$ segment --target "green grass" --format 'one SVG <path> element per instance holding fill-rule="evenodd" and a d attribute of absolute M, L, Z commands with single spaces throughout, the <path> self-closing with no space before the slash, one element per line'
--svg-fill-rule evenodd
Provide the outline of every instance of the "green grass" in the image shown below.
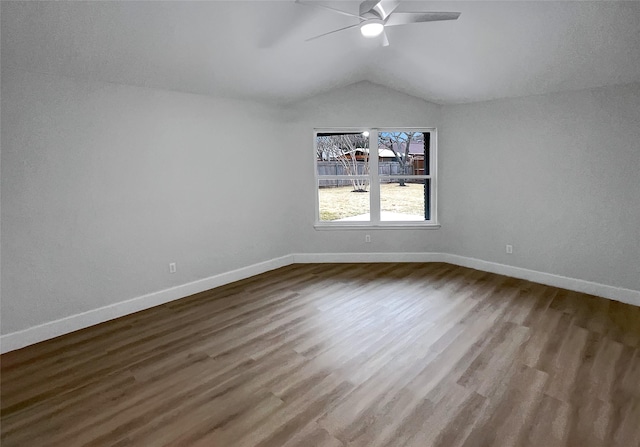
<path fill-rule="evenodd" d="M 329 221 L 369 213 L 369 193 L 353 192 L 350 186 L 331 188 L 319 188 L 320 221 Z M 381 200 L 381 211 L 387 211 L 404 214 L 417 215 L 424 215 L 424 185 L 410 183 L 403 187 L 396 183 L 380 184 Z"/>

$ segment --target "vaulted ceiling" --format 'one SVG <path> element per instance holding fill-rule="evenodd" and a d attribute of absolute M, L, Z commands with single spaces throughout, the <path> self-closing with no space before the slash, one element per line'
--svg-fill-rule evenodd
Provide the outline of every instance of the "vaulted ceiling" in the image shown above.
<path fill-rule="evenodd" d="M 290 1 L 137 2 L 133 1 L 95 2 L 1 2 L 1 67 L 203 94 L 245 98 L 274 103 L 288 103 L 359 81 L 371 81 L 437 103 L 459 103 L 594 87 L 640 81 L 640 2 L 524 1 L 500 2 L 400 2 L 399 11 L 460 11 L 459 20 L 416 24 L 388 29 L 390 47 L 382 47 L 377 39 L 364 39 L 356 28 L 306 43 L 305 38 L 356 23 L 356 19 Z M 321 3 L 357 14 L 359 2 L 341 1 Z"/>

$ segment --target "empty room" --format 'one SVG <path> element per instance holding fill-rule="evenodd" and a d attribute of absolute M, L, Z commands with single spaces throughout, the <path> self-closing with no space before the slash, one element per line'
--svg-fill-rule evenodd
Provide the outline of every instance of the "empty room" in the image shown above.
<path fill-rule="evenodd" d="M 0 442 L 1 446 L 430 447 L 640 447 L 640 1 L 309 1 L 1 1 L 0 186 Z"/>

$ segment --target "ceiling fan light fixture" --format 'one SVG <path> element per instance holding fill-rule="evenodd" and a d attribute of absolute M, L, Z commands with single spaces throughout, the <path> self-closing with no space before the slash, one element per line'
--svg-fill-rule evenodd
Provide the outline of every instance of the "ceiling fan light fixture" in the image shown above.
<path fill-rule="evenodd" d="M 365 21 L 361 24 L 360 29 L 361 33 L 364 37 L 371 38 L 378 36 L 384 31 L 384 25 L 381 19 L 370 19 Z"/>

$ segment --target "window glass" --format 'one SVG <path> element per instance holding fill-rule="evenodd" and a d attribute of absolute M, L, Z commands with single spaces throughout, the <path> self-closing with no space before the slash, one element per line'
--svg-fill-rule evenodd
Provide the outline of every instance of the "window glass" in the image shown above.
<path fill-rule="evenodd" d="M 380 217 L 381 221 L 424 221 L 429 219 L 425 212 L 426 205 L 429 197 L 428 179 L 420 179 L 404 178 L 402 187 L 400 184 L 400 179 L 381 179 L 380 184 Z"/>
<path fill-rule="evenodd" d="M 390 128 L 347 131 L 316 131 L 314 145 L 316 166 L 317 218 L 320 223 L 361 224 L 380 225 L 378 224 L 406 223 L 410 225 L 435 224 L 435 177 L 433 168 L 435 159 L 435 129 L 396 129 Z"/>
<path fill-rule="evenodd" d="M 349 181 L 345 180 L 346 185 L 338 186 L 321 186 L 318 188 L 319 208 L 319 215 L 320 221 L 338 221 L 343 222 L 366 221 L 370 221 L 370 198 L 368 190 L 354 189 L 354 186 Z"/>

